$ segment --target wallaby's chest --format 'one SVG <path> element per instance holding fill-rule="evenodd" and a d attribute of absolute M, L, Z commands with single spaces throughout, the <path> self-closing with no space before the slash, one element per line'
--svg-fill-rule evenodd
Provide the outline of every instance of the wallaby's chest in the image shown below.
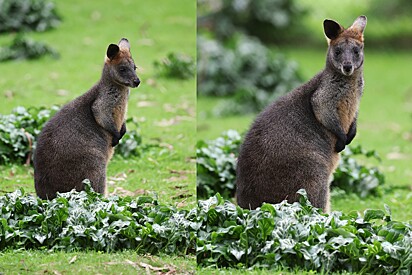
<path fill-rule="evenodd" d="M 116 124 L 116 128 L 120 131 L 120 129 L 125 119 L 126 114 L 127 110 L 128 97 L 129 95 L 128 90 L 125 92 L 119 93 L 117 97 L 113 99 L 114 103 L 112 107 L 112 112 L 115 124 Z"/>
<path fill-rule="evenodd" d="M 362 95 L 363 85 L 363 79 L 359 78 L 351 83 L 347 83 L 347 86 L 345 90 L 341 91 L 342 94 L 339 101 L 337 105 L 337 111 L 343 128 L 347 133 L 350 127 L 350 126 L 356 117 L 358 112 L 360 101 Z"/>

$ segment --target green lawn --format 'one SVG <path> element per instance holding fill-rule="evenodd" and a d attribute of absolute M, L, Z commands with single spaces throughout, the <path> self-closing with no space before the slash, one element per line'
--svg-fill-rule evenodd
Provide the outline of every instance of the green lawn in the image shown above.
<path fill-rule="evenodd" d="M 158 194 L 159 201 L 181 207 L 192 207 L 196 204 L 195 187 L 195 153 L 194 148 L 196 140 L 196 86 L 195 77 L 188 80 L 176 80 L 157 76 L 152 62 L 163 59 L 170 52 L 183 53 L 195 59 L 196 49 L 196 3 L 190 0 L 136 1 L 120 0 L 115 2 L 107 1 L 76 1 L 57 1 L 57 8 L 63 19 L 62 24 L 56 29 L 43 33 L 29 33 L 30 37 L 47 43 L 60 53 L 60 59 L 56 60 L 48 57 L 34 61 L 10 62 L 0 63 L 0 114 L 9 114 L 16 106 L 50 106 L 54 104 L 64 104 L 85 92 L 99 80 L 107 47 L 111 43 L 117 43 L 122 37 L 129 38 L 133 57 L 138 68 L 137 72 L 142 81 L 140 87 L 131 90 L 128 108 L 128 117 L 136 117 L 140 124 L 144 144 L 156 144 L 161 147 L 144 154 L 141 158 L 123 159 L 115 155 L 109 165 L 107 173 L 110 193 L 115 192 L 120 195 L 137 195 L 147 192 L 154 192 Z M 23 253 L 4 252 L 0 258 L 0 272 L 7 274 L 12 265 L 10 259 L 14 257 L 14 263 L 24 262 L 28 267 L 27 271 L 40 273 L 44 271 L 70 273 L 69 265 L 59 265 L 75 254 L 54 253 L 50 254 L 37 252 L 30 253 L 30 257 Z M 22 187 L 29 192 L 34 192 L 33 168 L 16 165 L 0 166 L 0 194 Z M 119 263 L 105 265 L 93 260 L 86 261 L 83 273 L 97 272 L 112 274 L 117 268 L 124 273 L 136 273 L 136 268 L 122 260 L 138 261 L 135 251 L 128 252 L 110 254 L 100 261 L 111 262 L 110 258 L 120 257 Z M 173 257 L 162 257 L 167 264 L 173 264 L 183 271 L 191 270 L 195 267 L 194 259 L 190 257 L 181 258 L 176 263 Z M 14 35 L 0 35 L 0 45 L 10 43 Z M 101 259 L 101 254 L 89 252 L 83 255 L 91 259 Z M 24 273 L 26 269 L 23 264 L 23 269 L 12 269 L 14 273 Z M 148 261 L 152 257 L 143 257 Z"/>
<path fill-rule="evenodd" d="M 375 149 L 382 158 L 382 163 L 378 165 L 386 175 L 386 187 L 383 197 L 362 199 L 352 196 L 332 199 L 332 209 L 343 211 L 357 210 L 362 211 L 367 208 L 383 208 L 383 204 L 388 204 L 392 210 L 394 219 L 401 220 L 412 220 L 412 143 L 412 116 L 412 83 L 410 79 L 410 65 L 412 61 L 412 54 L 408 52 L 384 52 L 368 50 L 366 45 L 364 72 L 365 80 L 365 88 L 360 108 L 358 133 L 352 145 L 360 144 L 366 149 Z M 199 97 L 198 102 L 198 137 L 204 139 L 216 138 L 223 130 L 234 129 L 245 133 L 255 116 L 251 115 L 222 118 L 213 117 L 208 111 L 217 103 L 218 99 Z M 305 81 L 309 79 L 324 67 L 325 60 L 326 44 L 324 49 L 307 49 L 303 48 L 297 49 L 286 48 L 282 49 L 288 57 L 298 62 Z M 375 166 L 379 163 L 370 163 Z"/>
<path fill-rule="evenodd" d="M 196 262 L 193 256 L 187 257 L 183 257 L 164 255 L 159 255 L 155 256 L 149 255 L 141 255 L 127 251 L 114 253 L 76 252 L 65 253 L 61 252 L 49 253 L 46 251 L 20 251 L 16 252 L 10 251 L 0 253 L 1 260 L 0 269 L 0 274 L 77 274 L 81 275 L 96 274 L 105 274 L 109 275 L 114 274 L 155 274 L 159 272 L 174 274 L 183 274 L 189 271 L 194 271 L 196 267 Z"/>

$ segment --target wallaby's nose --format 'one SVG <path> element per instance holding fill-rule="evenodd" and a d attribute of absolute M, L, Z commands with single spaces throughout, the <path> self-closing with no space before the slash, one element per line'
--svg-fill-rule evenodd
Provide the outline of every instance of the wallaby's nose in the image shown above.
<path fill-rule="evenodd" d="M 344 64 L 343 67 L 344 72 L 346 73 L 350 73 L 352 70 L 352 65 L 350 64 Z"/>
<path fill-rule="evenodd" d="M 138 78 L 134 80 L 133 81 L 134 87 L 138 87 L 140 83 L 140 79 Z"/>

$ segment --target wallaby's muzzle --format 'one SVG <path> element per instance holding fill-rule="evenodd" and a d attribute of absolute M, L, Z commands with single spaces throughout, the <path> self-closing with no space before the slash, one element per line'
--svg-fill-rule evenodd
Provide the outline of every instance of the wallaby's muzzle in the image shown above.
<path fill-rule="evenodd" d="M 133 80 L 132 83 L 132 88 L 135 88 L 139 86 L 140 82 L 141 82 L 139 78 L 137 78 Z"/>
<path fill-rule="evenodd" d="M 344 63 L 341 67 L 341 73 L 347 76 L 353 75 L 352 74 L 354 70 L 354 68 L 351 63 L 347 64 Z"/>

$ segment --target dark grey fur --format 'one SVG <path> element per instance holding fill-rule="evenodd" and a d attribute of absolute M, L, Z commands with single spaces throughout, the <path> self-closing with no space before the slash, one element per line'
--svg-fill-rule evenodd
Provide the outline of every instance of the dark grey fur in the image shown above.
<path fill-rule="evenodd" d="M 338 152 L 342 151 L 347 144 L 351 142 L 356 134 L 356 121 L 359 104 L 363 88 L 363 31 L 366 25 L 366 17 L 360 16 L 347 31 L 337 23 L 330 20 L 325 20 L 324 25 L 326 37 L 330 39 L 325 69 L 309 81 L 271 104 L 257 117 L 246 136 L 239 155 L 237 167 L 237 201 L 240 207 L 253 209 L 260 206 L 263 202 L 277 203 L 286 199 L 291 203 L 298 199 L 296 193 L 300 188 L 305 188 L 313 205 L 329 212 L 329 180 L 339 161 Z"/>
<path fill-rule="evenodd" d="M 51 199 L 56 197 L 56 192 L 67 192 L 73 189 L 80 190 L 84 189 L 82 182 L 86 178 L 90 180 L 95 191 L 105 193 L 106 170 L 107 164 L 113 153 L 113 147 L 117 145 L 119 141 L 126 131 L 126 127 L 124 122 L 129 92 L 129 87 L 137 87 L 140 81 L 135 72 L 136 67 L 130 55 L 130 47 L 127 39 L 122 39 L 118 45 L 112 44 L 108 47 L 106 60 L 100 81 L 87 92 L 66 105 L 47 123 L 38 137 L 37 147 L 34 156 L 34 173 L 36 194 L 43 199 Z"/>

